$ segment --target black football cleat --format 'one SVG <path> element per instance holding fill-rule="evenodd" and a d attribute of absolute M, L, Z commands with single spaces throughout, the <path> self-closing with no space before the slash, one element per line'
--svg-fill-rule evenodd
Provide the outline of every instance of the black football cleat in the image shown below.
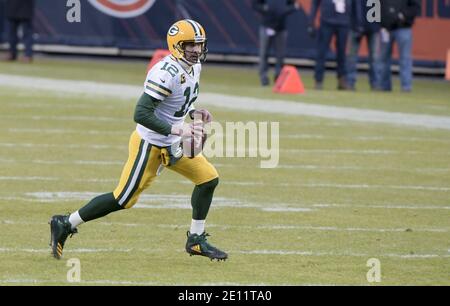
<path fill-rule="evenodd" d="M 72 230 L 69 220 L 69 216 L 56 215 L 51 218 L 50 223 L 51 239 L 50 244 L 52 251 L 53 256 L 57 259 L 61 258 L 65 242 L 68 236 L 74 234 L 78 232 L 76 228 Z"/>
<path fill-rule="evenodd" d="M 223 260 L 225 261 L 228 257 L 228 254 L 220 250 L 208 243 L 206 237 L 211 235 L 204 232 L 200 235 L 196 234 L 192 234 L 188 231 L 187 233 L 186 252 L 192 256 L 197 255 L 208 257 L 212 260 L 217 259 L 218 261 Z"/>

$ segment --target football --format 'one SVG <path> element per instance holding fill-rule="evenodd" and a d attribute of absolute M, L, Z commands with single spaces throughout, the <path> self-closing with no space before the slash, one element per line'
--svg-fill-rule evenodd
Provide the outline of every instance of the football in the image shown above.
<path fill-rule="evenodd" d="M 202 152 L 205 143 L 207 138 L 207 134 L 203 132 L 202 136 L 193 134 L 189 136 L 182 137 L 181 144 L 182 149 L 183 151 L 183 155 L 189 158 L 192 158 L 196 156 Z"/>

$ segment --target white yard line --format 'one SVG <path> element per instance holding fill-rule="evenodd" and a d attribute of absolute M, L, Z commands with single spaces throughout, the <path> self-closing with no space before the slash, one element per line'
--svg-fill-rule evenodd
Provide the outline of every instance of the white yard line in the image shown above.
<path fill-rule="evenodd" d="M 422 205 L 388 204 L 381 204 L 377 205 L 371 204 L 364 205 L 360 204 L 303 204 L 297 211 L 293 205 L 298 205 L 294 203 L 277 203 L 277 207 L 271 207 L 269 203 L 236 202 L 236 200 L 229 201 L 227 198 L 225 203 L 217 203 L 216 197 L 214 205 L 215 208 L 255 208 L 267 211 L 273 208 L 279 212 L 296 212 L 323 208 L 355 209 L 356 208 L 369 209 L 398 210 L 450 210 L 450 206 Z M 146 195 L 142 195 L 139 202 L 133 208 L 162 209 L 192 209 L 189 205 L 189 197 L 181 195 L 179 197 L 186 197 L 182 202 L 173 200 L 174 195 L 155 195 L 160 199 L 148 200 Z M 33 197 L 25 194 L 18 196 L 11 195 L 5 196 L 0 196 L 0 200 L 7 201 L 33 202 L 42 203 L 54 203 L 80 201 L 88 201 L 93 197 L 99 195 L 96 193 L 90 193 L 90 195 L 86 195 L 82 197 L 72 197 L 68 195 L 65 197 Z"/>
<path fill-rule="evenodd" d="M 280 186 L 296 186 L 304 188 L 322 188 L 345 189 L 385 189 L 406 190 L 410 190 L 433 191 L 441 191 L 446 192 L 450 191 L 450 187 L 430 186 L 410 186 L 406 185 L 402 186 L 398 185 L 379 185 L 357 184 L 323 184 L 319 183 L 315 184 L 296 184 L 283 183 L 279 184 L 273 184 Z"/>
<path fill-rule="evenodd" d="M 327 154 L 325 155 L 334 154 L 348 154 L 350 155 L 355 154 L 360 155 L 358 154 L 365 155 L 398 155 L 396 154 L 403 155 L 422 155 L 420 154 L 429 155 L 450 155 L 450 152 L 431 152 L 412 150 L 365 150 L 343 149 L 280 149 L 280 152 L 290 153 L 309 154 Z"/>
<path fill-rule="evenodd" d="M 437 155 L 450 156 L 450 152 L 432 152 L 408 150 L 364 150 L 342 149 L 279 149 L 279 152 L 284 153 L 309 154 L 342 155 L 340 154 L 357 155 L 377 155 L 381 156 L 388 155 Z M 98 145 L 90 144 L 63 144 L 41 143 L 17 143 L 1 142 L 0 147 L 13 148 L 26 148 L 30 149 L 49 148 L 79 149 L 83 148 L 93 150 L 126 150 L 128 145 L 116 145 L 96 144 Z M 251 153 L 259 153 L 259 149 L 235 148 L 231 152 L 232 158 L 238 158 L 236 152 L 247 152 L 247 156 Z"/>
<path fill-rule="evenodd" d="M 374 257 L 378 257 L 383 258 L 383 257 L 407 259 L 435 259 L 450 258 L 450 255 L 446 254 L 406 254 L 384 253 L 378 253 L 372 254 L 366 253 L 344 252 L 314 251 L 290 250 L 271 250 L 261 249 L 259 250 L 230 250 L 229 254 L 256 255 L 266 255 L 270 256 L 274 255 L 287 256 L 285 255 L 297 256 L 320 257 L 326 256 L 329 257 L 365 257 L 369 258 Z M 164 253 L 168 250 L 144 249 L 133 248 L 131 249 L 121 249 L 109 248 L 105 249 L 101 248 L 79 249 L 74 249 L 66 248 L 64 251 L 67 255 L 79 253 L 130 253 L 139 252 L 151 254 L 158 253 Z M 50 248 L 35 249 L 31 248 L 0 248 L 0 253 L 46 253 L 50 254 Z M 185 249 L 173 250 L 178 253 L 184 253 Z"/>
<path fill-rule="evenodd" d="M 55 121 L 88 121 L 97 122 L 101 121 L 106 122 L 125 122 L 129 123 L 131 121 L 129 120 L 117 117 L 99 116 L 44 116 L 30 115 L 32 116 L 26 115 L 0 115 L 0 119 L 23 121 L 23 120 L 44 121 L 54 120 Z"/>
<path fill-rule="evenodd" d="M 373 257 L 387 257 L 391 258 L 412 259 L 425 259 L 446 258 L 450 258 L 450 255 L 426 254 L 393 254 L 395 253 L 375 254 L 362 253 L 344 252 L 340 253 L 336 252 L 315 252 L 311 251 L 283 250 L 250 250 L 246 251 L 238 250 L 232 250 L 228 251 L 232 254 L 232 253 L 249 255 L 279 255 L 284 256 L 288 255 L 303 256 L 322 257 L 320 256 L 346 257 L 364 257 L 368 258 Z"/>
<path fill-rule="evenodd" d="M 32 128 L 34 129 L 28 128 L 8 128 L 7 131 L 11 133 L 22 133 L 27 134 L 31 133 L 44 134 L 60 134 L 64 135 L 66 134 L 97 135 L 110 135 L 127 136 L 131 135 L 132 131 L 128 132 L 115 131 L 95 130 L 68 129 L 54 129 Z"/>
<path fill-rule="evenodd" d="M 296 135 L 280 135 L 280 139 L 294 139 L 307 140 L 311 139 L 324 140 L 333 140 L 350 141 L 373 142 L 387 141 L 404 142 L 435 142 L 450 143 L 449 139 L 418 137 L 396 137 L 374 136 L 367 135 L 363 136 L 335 136 L 315 134 L 300 134 Z"/>
<path fill-rule="evenodd" d="M 366 205 L 358 204 L 312 204 L 312 207 L 325 208 L 352 208 L 350 209 L 359 208 L 383 209 L 396 209 L 419 210 L 450 210 L 450 206 L 446 206 L 426 205 L 428 204 L 420 205 L 402 205 L 393 203 L 391 204 L 377 204 L 379 205 L 369 204 Z"/>
<path fill-rule="evenodd" d="M 368 189 L 383 189 L 406 190 L 433 191 L 447 192 L 450 191 L 450 187 L 446 186 L 434 186 L 412 185 L 393 185 L 359 184 L 342 184 L 320 183 L 278 183 L 272 182 L 270 183 L 258 182 L 226 181 L 223 185 L 231 185 L 253 187 L 257 186 L 264 187 L 288 187 L 311 188 L 320 188 L 343 189 L 359 189 L 363 190 Z M 29 180 L 40 181 L 70 181 L 81 182 L 106 183 L 117 182 L 117 179 L 73 179 L 61 177 L 42 177 L 36 176 L 32 177 L 22 176 L 0 176 L 0 180 L 11 181 Z M 180 181 L 179 184 L 191 184 L 189 181 Z M 160 181 L 164 183 L 164 180 Z"/>
<path fill-rule="evenodd" d="M 8 159 L 0 158 L 0 163 L 7 164 L 30 164 L 28 163 L 37 164 L 52 164 L 69 165 L 67 164 L 74 165 L 79 165 L 100 166 L 123 165 L 125 164 L 125 161 L 108 161 L 100 160 L 102 161 L 94 160 L 37 160 L 39 159 L 31 160 L 26 160 Z"/>
<path fill-rule="evenodd" d="M 373 136 L 368 135 L 364 136 L 338 136 L 330 135 L 308 134 L 300 134 L 296 135 L 280 135 L 279 139 L 294 139 L 307 140 L 311 139 L 326 140 L 332 140 L 351 141 L 370 142 L 391 141 L 400 142 L 433 142 L 450 143 L 450 140 L 443 138 L 409 137 L 395 137 Z M 94 135 L 108 135 L 129 136 L 132 132 L 123 131 L 97 130 L 91 130 L 69 129 L 62 128 L 58 129 L 33 128 L 9 128 L 6 130 L 10 133 L 22 133 L 27 134 L 31 133 L 44 134 L 74 134 L 87 135 L 85 134 Z M 225 135 L 215 132 L 213 137 L 225 137 Z"/>
<path fill-rule="evenodd" d="M 227 225 L 207 224 L 207 228 L 218 228 L 222 230 L 232 229 L 249 230 L 290 230 L 313 231 L 343 232 L 362 232 L 385 233 L 403 233 L 409 230 L 406 228 L 362 228 L 350 227 L 346 228 L 332 227 L 310 226 L 292 225 L 262 225 L 256 226 L 234 225 Z M 450 229 L 442 228 L 415 228 L 410 230 L 413 232 L 441 233 L 448 233 Z M 158 224 L 154 226 L 165 228 L 182 228 L 186 226 L 181 224 Z M 131 224 L 134 226 L 147 226 L 149 225 L 143 224 Z M 112 226 L 115 223 L 111 223 Z M 130 224 L 127 225 L 131 226 Z"/>
<path fill-rule="evenodd" d="M 292 230 L 305 231 L 315 231 L 338 232 L 359 232 L 382 233 L 403 233 L 408 232 L 431 233 L 448 233 L 450 229 L 446 228 L 410 228 L 374 228 L 352 227 L 317 226 L 303 225 L 282 225 L 272 224 L 252 226 L 248 225 L 229 225 L 211 224 L 207 223 L 207 228 L 213 228 L 223 230 L 228 230 L 232 229 L 237 230 L 253 230 L 288 231 Z M 183 228 L 187 227 L 187 224 L 164 224 L 132 223 L 110 222 L 99 222 L 98 225 L 109 226 L 138 227 L 153 227 L 175 229 Z M 33 225 L 46 226 L 49 224 L 45 222 L 34 222 L 10 220 L 0 220 L 0 225 Z"/>
<path fill-rule="evenodd" d="M 114 252 L 119 253 L 128 253 L 132 251 L 133 249 L 110 248 L 79 248 L 77 249 L 70 249 L 64 250 L 66 254 L 67 253 L 110 253 Z M 30 248 L 0 248 L 0 253 L 14 253 L 18 252 L 29 253 L 50 253 L 50 248 L 42 248 L 38 249 Z"/>
<path fill-rule="evenodd" d="M 344 120 L 368 123 L 382 123 L 415 127 L 421 127 L 450 130 L 450 117 L 391 112 L 345 107 L 310 104 L 298 102 L 291 102 L 280 100 L 268 100 L 246 97 L 240 97 L 227 95 L 208 93 L 202 93 L 199 100 L 200 104 L 215 106 L 223 108 L 230 108 L 234 110 L 244 110 L 256 112 L 276 113 L 286 115 L 297 115 L 310 116 L 331 119 Z M 111 97 L 128 100 L 136 100 L 143 91 L 142 86 L 136 86 L 95 82 L 88 81 L 62 80 L 45 78 L 0 74 L 0 85 L 33 90 L 71 93 L 82 95 L 89 95 L 107 97 Z"/>
<path fill-rule="evenodd" d="M 119 285 L 142 286 L 192 286 L 192 282 L 188 283 L 176 283 L 164 282 L 144 281 L 114 280 L 80 280 L 80 282 L 72 283 L 64 281 L 51 280 L 29 279 L 0 279 L 0 284 L 57 284 L 76 285 L 80 284 L 97 285 Z M 201 283 L 197 286 L 268 286 L 272 284 L 260 283 L 248 283 L 226 282 L 212 282 L 208 283 Z M 278 284 L 276 285 L 289 286 L 336 286 L 333 284 L 291 284 L 287 283 L 285 284 Z"/>
<path fill-rule="evenodd" d="M 56 181 L 60 179 L 55 177 L 50 177 L 32 176 L 0 176 L 0 181 L 43 181 Z"/>
<path fill-rule="evenodd" d="M 275 169 L 298 170 L 323 171 L 343 171 L 348 172 L 371 171 L 395 171 L 419 173 L 424 173 L 428 174 L 433 173 L 439 173 L 450 172 L 450 168 L 395 168 L 391 167 L 387 168 L 379 167 L 375 168 L 371 167 L 351 166 L 328 166 L 308 164 L 303 165 L 299 164 L 285 165 L 277 165 Z M 0 158 L 0 163 L 7 164 L 50 164 L 73 165 L 83 165 L 104 167 L 103 166 L 108 167 L 112 165 L 124 165 L 125 161 L 114 160 L 110 161 L 100 160 L 41 160 L 37 159 L 33 160 L 23 160 L 8 158 Z M 215 167 L 220 168 L 235 168 L 236 164 L 226 164 L 214 163 Z M 239 165 L 239 167 L 254 168 L 253 166 L 247 165 Z"/>

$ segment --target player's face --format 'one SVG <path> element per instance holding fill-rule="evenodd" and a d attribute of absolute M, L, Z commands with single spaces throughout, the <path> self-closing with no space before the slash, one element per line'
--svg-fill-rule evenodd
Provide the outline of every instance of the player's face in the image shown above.
<path fill-rule="evenodd" d="M 203 44 L 201 43 L 186 43 L 185 46 L 185 58 L 188 62 L 192 63 L 196 63 L 198 62 L 202 52 L 203 46 Z"/>

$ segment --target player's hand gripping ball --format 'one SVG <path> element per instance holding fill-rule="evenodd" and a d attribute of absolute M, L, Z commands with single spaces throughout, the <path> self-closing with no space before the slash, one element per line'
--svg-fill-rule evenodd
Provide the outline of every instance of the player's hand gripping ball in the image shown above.
<path fill-rule="evenodd" d="M 205 143 L 207 138 L 207 135 L 202 122 L 195 122 L 189 126 L 191 126 L 191 134 L 185 134 L 182 136 L 181 143 L 183 151 L 184 156 L 189 158 L 193 158 L 202 152 Z"/>

